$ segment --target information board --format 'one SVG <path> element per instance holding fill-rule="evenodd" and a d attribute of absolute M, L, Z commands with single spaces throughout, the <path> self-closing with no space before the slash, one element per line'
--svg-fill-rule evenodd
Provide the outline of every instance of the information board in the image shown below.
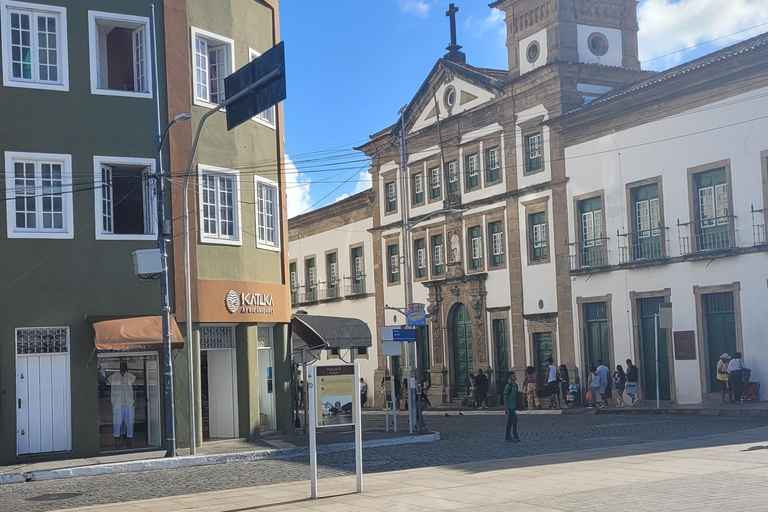
<path fill-rule="evenodd" d="M 316 367 L 317 375 L 316 395 L 317 411 L 317 423 L 318 427 L 328 426 L 351 425 L 355 423 L 355 409 L 354 405 L 355 393 L 355 373 L 353 365 L 341 365 L 337 366 L 320 366 Z"/>

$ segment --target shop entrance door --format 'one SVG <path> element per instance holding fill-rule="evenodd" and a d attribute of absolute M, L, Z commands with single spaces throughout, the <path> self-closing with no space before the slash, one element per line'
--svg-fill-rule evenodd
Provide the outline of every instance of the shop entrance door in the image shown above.
<path fill-rule="evenodd" d="M 263 433 L 277 430 L 275 393 L 274 356 L 272 329 L 271 327 L 258 327 L 258 370 L 259 392 L 260 422 L 260 431 Z"/>
<path fill-rule="evenodd" d="M 50 329 L 17 329 L 16 334 L 17 355 L 16 359 L 17 415 L 17 455 L 66 451 L 71 450 L 70 370 L 68 352 L 68 328 L 52 328 Z"/>
<path fill-rule="evenodd" d="M 533 336 L 534 359 L 533 363 L 535 367 L 536 374 L 540 384 L 540 394 L 548 396 L 548 391 L 546 387 L 548 376 L 548 364 L 547 359 L 553 356 L 553 337 L 552 332 L 535 332 Z"/>
<path fill-rule="evenodd" d="M 235 353 L 234 349 L 221 349 L 219 350 L 206 350 L 201 355 L 202 362 L 203 380 L 207 385 L 203 395 L 208 406 L 203 409 L 207 411 L 208 437 L 213 439 L 220 438 L 236 438 L 238 434 L 236 411 L 236 382 Z"/>

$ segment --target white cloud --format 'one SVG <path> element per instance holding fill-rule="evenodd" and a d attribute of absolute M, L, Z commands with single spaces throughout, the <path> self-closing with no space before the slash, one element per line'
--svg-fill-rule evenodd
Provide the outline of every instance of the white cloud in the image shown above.
<path fill-rule="evenodd" d="M 506 40 L 506 27 L 504 21 L 504 12 L 493 8 L 485 18 L 478 18 L 473 14 L 466 18 L 464 25 L 465 29 L 471 34 L 477 37 L 483 37 L 487 31 L 491 31 L 497 34 Z"/>
<path fill-rule="evenodd" d="M 426 2 L 423 0 L 398 0 L 398 7 L 404 13 L 424 18 L 428 17 L 431 8 L 431 4 Z"/>
<path fill-rule="evenodd" d="M 362 192 L 371 188 L 372 186 L 371 177 L 368 171 L 361 171 L 358 176 L 358 180 L 355 185 L 355 187 L 351 193 L 344 193 L 339 196 L 335 198 L 334 203 L 340 201 L 358 193 Z"/>
<path fill-rule="evenodd" d="M 728 35 L 768 22 L 768 0 L 645 0 L 639 7 L 638 13 L 640 30 L 640 61 L 646 61 L 710 40 L 722 38 L 703 49 L 707 53 L 766 31 L 766 26 L 731 36 Z M 652 69 L 663 69 L 677 64 L 688 59 L 691 52 L 679 52 L 648 63 L 645 67 Z"/>
<path fill-rule="evenodd" d="M 295 165 L 287 154 L 285 156 L 285 175 L 287 202 L 288 219 L 305 212 L 312 204 L 310 196 L 310 187 L 311 179 L 304 174 L 299 172 Z"/>

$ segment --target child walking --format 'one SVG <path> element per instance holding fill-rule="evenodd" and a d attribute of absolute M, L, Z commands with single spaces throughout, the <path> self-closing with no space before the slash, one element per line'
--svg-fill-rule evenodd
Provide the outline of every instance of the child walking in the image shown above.
<path fill-rule="evenodd" d="M 613 379 L 614 387 L 616 391 L 616 403 L 617 407 L 624 407 L 625 405 L 623 397 L 626 383 L 627 377 L 622 365 L 617 365 L 616 370 L 613 374 Z"/>

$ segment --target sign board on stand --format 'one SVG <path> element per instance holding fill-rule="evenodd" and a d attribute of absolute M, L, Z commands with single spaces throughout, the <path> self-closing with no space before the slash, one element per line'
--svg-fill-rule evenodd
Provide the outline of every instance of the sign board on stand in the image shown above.
<path fill-rule="evenodd" d="M 402 343 L 393 341 L 382 341 L 382 356 L 395 356 L 397 357 L 402 356 Z"/>
<path fill-rule="evenodd" d="M 362 466 L 362 420 L 360 394 L 359 366 L 354 364 L 327 366 L 310 366 L 308 375 L 310 418 L 310 470 L 311 498 L 317 499 L 317 429 L 351 425 L 355 426 L 355 458 L 357 493 L 363 493 Z"/>
<path fill-rule="evenodd" d="M 664 302 L 659 304 L 659 327 L 662 329 L 672 329 L 673 327 L 672 302 Z"/>

